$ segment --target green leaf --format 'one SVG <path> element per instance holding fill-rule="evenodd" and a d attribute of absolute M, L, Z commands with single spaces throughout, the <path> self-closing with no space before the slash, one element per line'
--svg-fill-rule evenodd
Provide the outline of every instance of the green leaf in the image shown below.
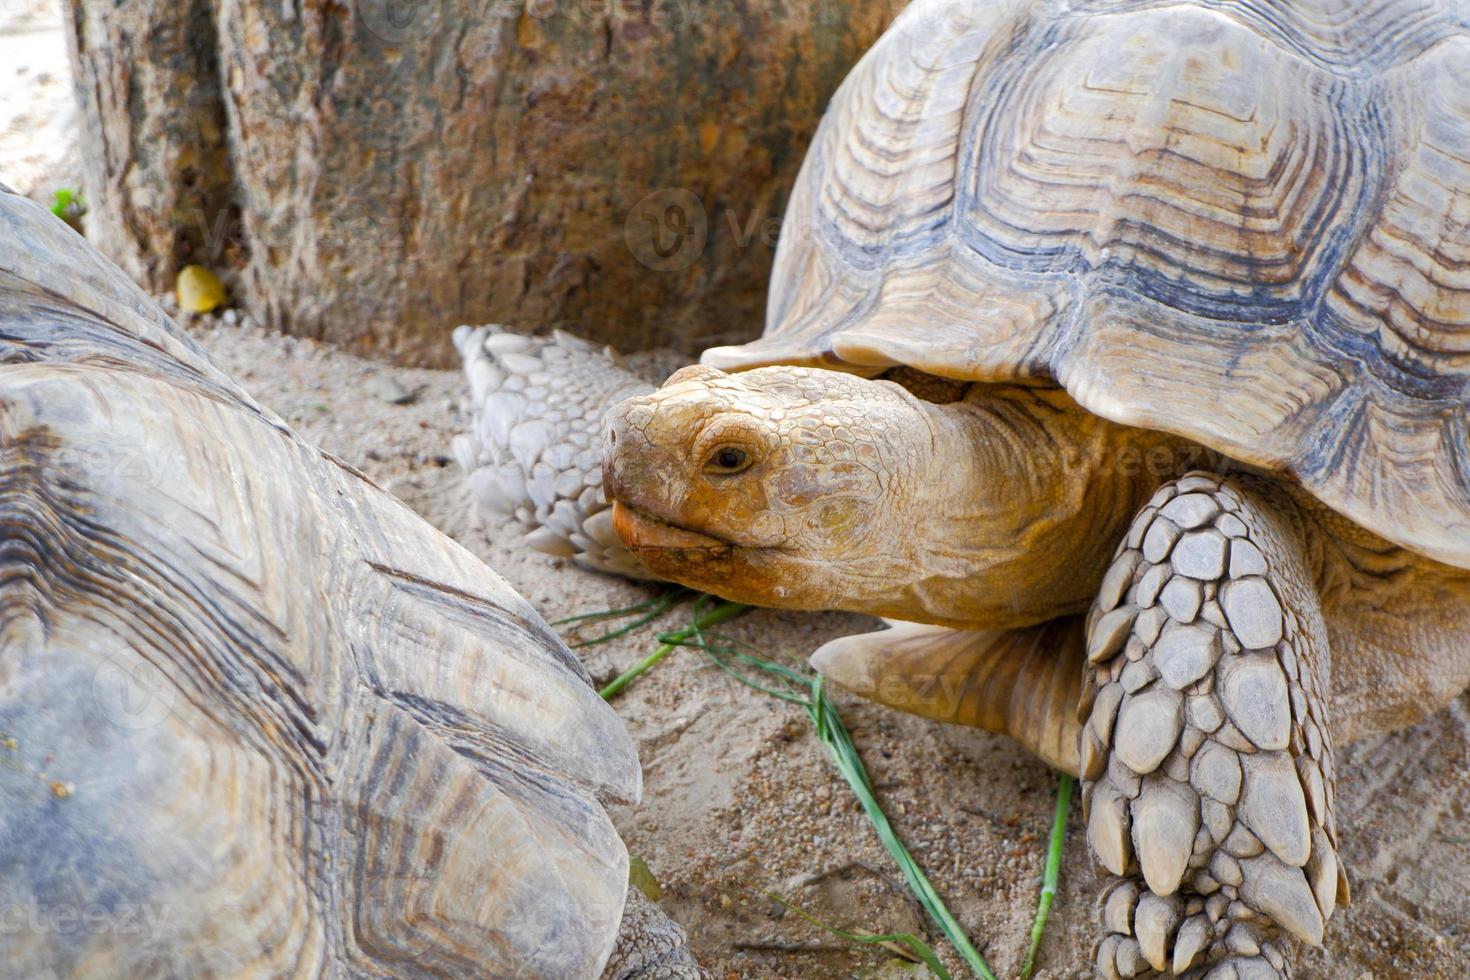
<path fill-rule="evenodd" d="M 53 202 L 50 209 L 53 214 L 60 218 L 65 218 L 68 210 L 75 202 L 76 206 L 81 207 L 82 203 L 80 192 L 73 188 L 63 187 L 55 189 L 53 196 Z"/>
<path fill-rule="evenodd" d="M 634 854 L 629 854 L 629 884 L 636 888 L 652 902 L 657 902 L 662 894 L 661 885 L 656 877 L 641 857 Z"/>

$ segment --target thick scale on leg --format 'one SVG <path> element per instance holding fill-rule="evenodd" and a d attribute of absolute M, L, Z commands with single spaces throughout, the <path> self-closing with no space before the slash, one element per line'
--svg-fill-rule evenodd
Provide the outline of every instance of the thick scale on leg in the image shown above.
<path fill-rule="evenodd" d="M 453 450 L 480 504 L 492 513 L 515 517 L 527 531 L 526 543 L 537 550 L 571 559 L 588 568 L 638 578 L 653 577 L 623 546 L 614 532 L 602 485 L 602 420 L 607 409 L 625 398 L 650 393 L 656 384 L 610 348 L 596 346 L 560 331 L 537 337 L 516 334 L 497 326 L 459 327 L 454 334 L 470 387 L 463 408 L 471 420 L 470 430 L 454 439 Z M 652 374 L 669 365 L 667 357 L 643 356 Z"/>
<path fill-rule="evenodd" d="M 704 980 L 710 975 L 701 968 L 687 949 L 687 938 L 684 930 L 635 887 L 630 886 L 616 945 L 603 972 L 601 980 Z"/>
<path fill-rule="evenodd" d="M 1105 937 L 1097 949 L 1097 967 L 1104 976 L 1134 976 L 1145 970 L 1209 976 L 1275 976 L 1285 974 L 1290 937 L 1320 945 L 1325 923 L 1346 891 L 1333 816 L 1332 758 L 1325 713 L 1329 663 L 1325 629 L 1300 540 L 1277 495 L 1245 482 L 1192 473 L 1159 491 L 1135 521 L 1108 572 L 1089 620 L 1088 664 L 1081 713 L 1086 715 L 1081 752 L 1089 843 L 1100 861 L 1119 879 L 1103 897 Z"/>

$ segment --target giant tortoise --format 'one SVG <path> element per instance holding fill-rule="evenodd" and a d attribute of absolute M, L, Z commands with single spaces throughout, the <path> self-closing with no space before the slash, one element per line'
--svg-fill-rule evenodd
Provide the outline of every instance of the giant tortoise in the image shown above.
<path fill-rule="evenodd" d="M 594 527 L 556 530 L 561 550 L 596 555 L 609 523 L 649 573 L 760 606 L 863 611 L 896 620 L 891 629 L 832 642 L 813 663 L 841 683 L 898 707 L 1007 733 L 1054 766 L 1082 774 L 1089 845 L 1109 874 L 1095 963 L 1106 977 L 1150 971 L 1247 978 L 1288 972 L 1292 938 L 1316 945 L 1349 884 L 1339 856 L 1332 747 L 1426 717 L 1466 689 L 1470 665 L 1470 8 L 1445 2 L 1088 2 L 923 0 L 909 7 L 840 87 L 808 153 L 782 226 L 763 338 L 719 349 L 609 413 L 604 476 L 593 476 L 549 440 L 556 427 L 518 428 L 528 493 L 552 509 L 595 486 L 616 500 L 611 517 L 563 510 Z"/>
<path fill-rule="evenodd" d="M 575 657 L 506 582 L 351 467 L 308 444 L 232 382 L 123 274 L 41 206 L 0 188 L 0 977 L 290 977 L 699 977 L 678 929 L 628 885 L 628 857 L 603 805 L 639 797 L 642 777 L 632 742 Z"/>

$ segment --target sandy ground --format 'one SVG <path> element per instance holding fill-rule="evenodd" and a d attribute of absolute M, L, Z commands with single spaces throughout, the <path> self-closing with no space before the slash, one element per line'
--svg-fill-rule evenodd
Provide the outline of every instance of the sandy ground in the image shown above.
<path fill-rule="evenodd" d="M 900 975 L 881 953 L 859 951 L 782 910 L 762 894 L 771 890 L 833 926 L 874 931 L 912 931 L 931 940 L 954 968 L 959 963 L 904 893 L 896 870 L 800 710 L 740 685 L 685 649 L 668 658 L 615 702 L 639 746 L 647 785 L 643 805 L 614 812 L 631 851 L 643 857 L 663 884 L 663 907 L 688 928 L 695 952 L 716 977 L 868 977 Z M 483 524 L 448 453 L 451 438 L 461 427 L 457 373 L 388 368 L 319 345 L 213 321 L 191 328 L 219 364 L 310 439 L 354 464 L 499 571 L 549 619 L 641 601 L 652 592 L 521 548 L 515 529 Z M 1466 977 L 1470 967 L 1470 701 L 1463 699 L 1424 725 L 1348 748 L 1339 767 L 1339 819 L 1355 902 L 1329 925 L 1326 948 L 1300 960 L 1300 975 L 1325 978 Z M 1000 977 L 1015 977 L 1026 945 L 1055 798 L 1056 776 L 1002 737 L 944 727 L 838 694 L 834 695 L 895 826 Z M 75 142 L 58 14 L 44 1 L 0 0 L 0 181 L 39 197 L 76 180 Z M 1040 956 L 1041 977 L 1085 977 L 1093 925 L 1093 898 L 1102 880 L 1085 852 L 1078 806 L 1073 805 L 1058 899 Z M 758 611 L 735 622 L 725 631 L 792 665 L 829 637 L 874 627 L 860 617 Z M 654 627 L 585 652 L 593 677 L 608 680 L 651 649 Z M 388 398 L 423 386 L 417 401 L 399 406 Z M 688 611 L 674 611 L 659 626 L 670 628 Z"/>
<path fill-rule="evenodd" d="M 77 138 L 77 111 L 71 86 L 71 71 L 65 44 L 59 0 L 0 0 L 0 183 L 49 204 L 54 191 L 60 187 L 79 187 L 81 182 Z"/>
<path fill-rule="evenodd" d="M 885 975 L 883 954 L 857 951 L 781 909 L 762 895 L 771 890 L 835 927 L 911 932 L 943 942 L 904 895 L 899 876 L 801 710 L 739 685 L 693 651 L 683 649 L 629 688 L 616 703 L 639 746 L 647 785 L 643 805 L 614 813 L 631 851 L 644 857 L 664 887 L 663 907 L 689 929 L 696 953 L 717 977 L 832 977 Z M 446 448 L 460 427 L 458 374 L 395 368 L 361 360 L 326 347 L 245 328 L 216 325 L 194 331 L 220 365 L 311 439 L 359 467 L 504 575 L 550 620 L 642 600 L 653 592 L 519 547 L 517 530 L 483 523 Z M 1305 955 L 1298 973 L 1323 978 L 1466 977 L 1470 966 L 1470 702 L 1464 699 L 1422 726 L 1352 746 L 1344 754 L 1337 800 L 1355 903 L 1330 922 L 1326 950 Z M 1015 976 L 1026 944 L 1057 787 L 1056 777 L 1003 737 L 947 727 L 871 705 L 838 692 L 835 696 L 894 824 L 1000 976 Z M 1041 977 L 1085 977 L 1099 875 L 1091 867 L 1074 803 L 1059 894 L 1040 958 Z M 726 631 L 794 665 L 826 638 L 874 626 L 859 616 L 758 611 L 736 621 Z M 652 648 L 651 628 L 586 652 L 585 661 L 597 680 L 610 679 Z M 422 387 L 421 397 L 408 406 L 391 405 L 386 396 Z M 676 610 L 661 625 L 677 625 Z"/>

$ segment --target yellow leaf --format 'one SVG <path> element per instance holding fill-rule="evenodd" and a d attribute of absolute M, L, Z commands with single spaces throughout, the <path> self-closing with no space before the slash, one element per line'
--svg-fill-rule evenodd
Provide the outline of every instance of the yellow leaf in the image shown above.
<path fill-rule="evenodd" d="M 217 276 L 209 270 L 199 265 L 189 265 L 181 269 L 176 280 L 176 297 L 181 310 L 197 313 L 207 313 L 224 303 L 227 297 L 223 286 Z"/>
<path fill-rule="evenodd" d="M 629 868 L 629 883 L 640 891 L 651 901 L 658 902 L 662 892 L 659 882 L 642 858 L 636 855 L 630 855 Z"/>

